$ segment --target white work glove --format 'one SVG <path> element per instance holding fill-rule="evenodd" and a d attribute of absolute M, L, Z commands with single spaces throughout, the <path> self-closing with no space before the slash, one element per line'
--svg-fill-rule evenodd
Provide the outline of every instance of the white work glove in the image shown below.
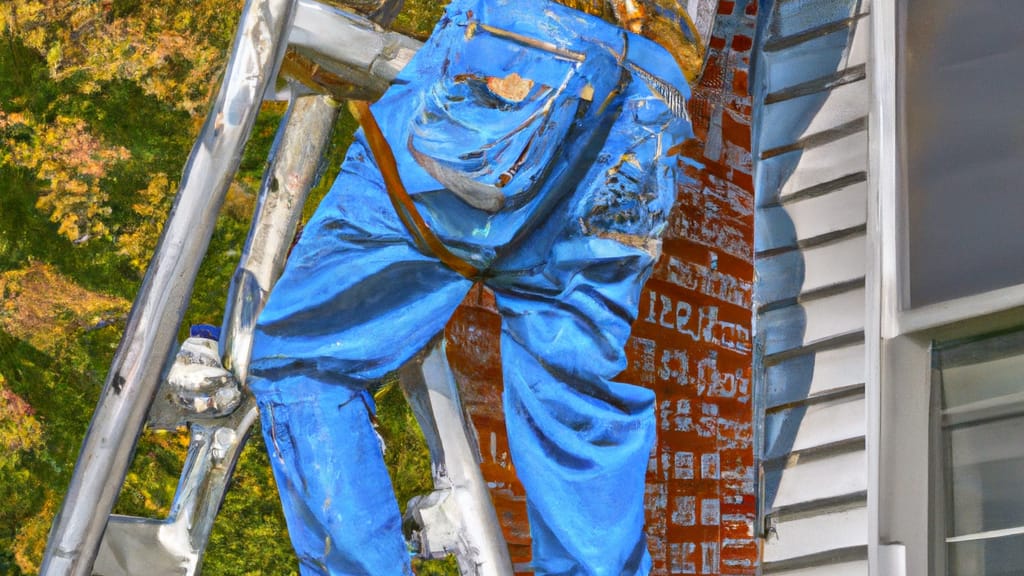
<path fill-rule="evenodd" d="M 219 356 L 218 342 L 207 338 L 193 336 L 183 342 L 167 377 L 168 387 L 171 391 L 173 403 L 198 416 L 212 418 L 230 414 L 240 404 L 241 392 L 238 383 L 232 374 L 224 368 Z"/>

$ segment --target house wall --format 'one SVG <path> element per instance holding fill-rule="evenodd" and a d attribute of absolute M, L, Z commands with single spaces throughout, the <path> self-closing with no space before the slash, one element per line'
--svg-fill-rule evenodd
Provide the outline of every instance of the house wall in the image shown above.
<path fill-rule="evenodd" d="M 763 574 L 851 576 L 868 573 L 868 465 L 866 453 L 865 346 L 867 243 L 869 91 L 867 73 L 870 33 L 867 0 L 764 0 L 755 73 L 754 151 L 756 160 L 755 307 L 755 374 L 760 412 L 759 445 L 763 491 L 760 501 L 764 518 Z"/>

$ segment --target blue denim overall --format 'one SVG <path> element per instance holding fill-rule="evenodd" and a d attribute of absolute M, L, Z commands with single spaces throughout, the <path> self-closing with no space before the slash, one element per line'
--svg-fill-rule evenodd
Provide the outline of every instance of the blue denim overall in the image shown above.
<path fill-rule="evenodd" d="M 372 110 L 395 154 L 403 181 L 427 223 L 450 250 L 482 271 L 480 278 L 466 279 L 419 247 L 396 214 L 362 132 L 358 132 L 332 188 L 305 229 L 259 321 L 250 375 L 290 532 L 304 574 L 359 574 L 381 576 L 411 573 L 398 509 L 362 395 L 436 338 L 476 280 L 493 290 L 502 319 L 501 346 L 504 380 L 504 407 L 513 463 L 526 491 L 536 575 L 647 575 L 651 565 L 643 531 L 645 471 L 655 432 L 653 391 L 613 380 L 627 365 L 623 349 L 638 308 L 641 288 L 659 254 L 659 238 L 674 200 L 683 160 L 669 151 L 693 134 L 681 108 L 689 90 L 672 57 L 655 43 L 555 3 L 502 0 L 455 0 L 426 44 Z"/>

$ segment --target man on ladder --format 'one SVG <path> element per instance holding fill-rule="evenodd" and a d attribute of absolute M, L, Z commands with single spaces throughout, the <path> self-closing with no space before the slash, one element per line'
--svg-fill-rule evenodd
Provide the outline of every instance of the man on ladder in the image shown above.
<path fill-rule="evenodd" d="M 621 25 L 548 1 L 454 0 L 428 41 L 377 104 L 353 106 L 362 126 L 332 188 L 305 229 L 259 320 L 248 381 L 261 410 L 263 430 L 302 574 L 411 574 L 398 510 L 362 393 L 437 339 L 452 313 L 476 282 L 493 290 L 501 315 L 505 413 L 513 461 L 526 491 L 533 546 L 533 568 L 537 574 L 644 575 L 651 569 L 643 529 L 644 477 L 655 432 L 652 391 L 612 379 L 627 366 L 623 348 L 637 311 L 641 286 L 651 272 L 684 165 L 676 146 L 693 136 L 684 106 L 689 90 L 676 58 L 660 44 L 674 46 L 682 29 L 653 25 L 668 18 L 663 8 L 624 2 L 585 11 L 614 17 Z M 648 24 L 661 35 L 659 44 L 637 34 Z"/>

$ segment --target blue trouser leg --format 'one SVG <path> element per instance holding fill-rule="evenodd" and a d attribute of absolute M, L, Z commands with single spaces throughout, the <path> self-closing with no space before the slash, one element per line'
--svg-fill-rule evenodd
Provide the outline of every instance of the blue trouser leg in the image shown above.
<path fill-rule="evenodd" d="M 351 159 L 366 152 L 359 143 L 354 144 L 335 184 L 307 226 L 258 322 L 249 382 L 261 409 L 263 430 L 293 543 L 303 575 L 356 575 L 379 576 L 411 574 L 399 513 L 383 458 L 360 393 L 403 364 L 439 333 L 472 284 L 429 256 L 416 251 L 369 166 Z"/>
<path fill-rule="evenodd" d="M 642 85 L 634 83 L 626 94 L 622 114 L 612 128 L 602 150 L 571 198 L 556 207 L 545 222 L 524 241 L 517 253 L 496 265 L 509 271 L 490 280 L 502 318 L 501 350 L 504 369 L 504 408 L 512 458 L 527 495 L 533 550 L 533 566 L 538 576 L 646 576 L 652 567 L 643 528 L 646 464 L 655 439 L 654 391 L 613 380 L 627 365 L 624 348 L 637 313 L 641 291 L 660 250 L 658 238 L 672 205 L 676 183 L 674 160 L 665 159 L 660 150 L 688 130 Z"/>
<path fill-rule="evenodd" d="M 305 398 L 291 393 L 261 394 L 259 398 L 262 426 L 275 478 L 282 500 L 290 537 L 296 551 L 302 575 L 343 575 L 409 574 L 408 555 L 401 533 L 401 521 L 376 435 L 367 416 L 367 409 L 359 396 L 344 388 L 333 386 L 319 387 L 304 376 L 282 380 L 279 385 L 310 391 Z"/>
<path fill-rule="evenodd" d="M 506 421 L 512 458 L 527 494 L 533 546 L 533 565 L 538 575 L 647 575 L 651 566 L 643 530 L 644 512 L 643 500 L 646 464 L 655 436 L 653 391 L 611 380 L 627 366 L 624 351 L 641 286 L 652 261 L 650 254 L 603 238 L 559 243 L 540 278 L 566 278 L 566 283 L 553 295 L 521 280 L 495 291 L 502 318 L 501 350 L 504 368 L 504 397 Z"/>
<path fill-rule="evenodd" d="M 652 567 L 644 532 L 644 486 L 648 459 L 654 440 L 654 392 L 643 387 L 613 380 L 627 365 L 625 346 L 639 306 L 640 294 L 659 251 L 658 235 L 665 226 L 675 196 L 677 171 L 676 160 L 663 156 L 668 142 L 680 141 L 690 127 L 667 112 L 666 106 L 638 81 L 627 90 L 622 113 L 611 129 L 600 153 L 570 198 L 555 208 L 539 228 L 524 239 L 513 254 L 495 264 L 505 272 L 487 283 L 494 288 L 502 320 L 502 357 L 505 385 L 505 416 L 513 462 L 526 493 L 531 536 L 534 541 L 534 567 L 538 575 L 591 576 L 646 576 Z"/>

